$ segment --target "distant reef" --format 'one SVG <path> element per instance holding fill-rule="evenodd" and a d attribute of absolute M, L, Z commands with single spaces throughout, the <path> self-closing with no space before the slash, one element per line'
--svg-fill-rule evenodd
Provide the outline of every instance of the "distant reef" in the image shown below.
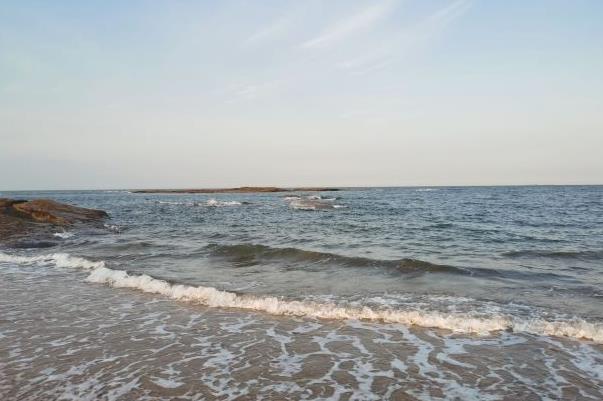
<path fill-rule="evenodd" d="M 47 199 L 25 200 L 0 198 L 0 244 L 17 247 L 30 247 L 53 246 L 52 241 L 47 241 L 53 238 L 53 233 L 59 230 L 64 230 L 68 228 L 84 226 L 99 225 L 108 215 L 105 211 L 74 206 Z"/>
<path fill-rule="evenodd" d="M 289 192 L 313 192 L 340 191 L 340 188 L 316 187 L 285 188 L 273 187 L 238 187 L 236 188 L 221 188 L 189 189 L 150 189 L 132 190 L 131 193 L 199 193 L 203 194 L 222 193 L 266 193 Z"/>

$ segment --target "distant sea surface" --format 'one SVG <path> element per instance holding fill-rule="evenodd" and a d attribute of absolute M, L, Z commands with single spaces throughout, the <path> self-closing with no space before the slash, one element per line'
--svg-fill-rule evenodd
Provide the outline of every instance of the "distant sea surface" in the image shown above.
<path fill-rule="evenodd" d="M 0 198 L 45 198 L 106 211 L 111 215 L 103 228 L 57 232 L 51 240 L 17 249 L 0 249 L 0 399 L 208 399 L 477 400 L 603 400 L 603 186 L 498 187 L 368 188 L 316 193 L 220 194 L 137 194 L 124 191 L 0 192 Z"/>

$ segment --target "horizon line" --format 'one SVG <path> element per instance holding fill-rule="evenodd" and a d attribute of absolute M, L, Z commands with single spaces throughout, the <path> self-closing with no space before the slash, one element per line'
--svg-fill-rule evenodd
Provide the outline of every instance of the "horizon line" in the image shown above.
<path fill-rule="evenodd" d="M 306 188 L 322 188 L 325 190 L 332 188 L 341 189 L 356 189 L 391 188 L 470 188 L 481 187 L 485 188 L 492 187 L 554 187 L 603 186 L 603 183 L 589 183 L 587 184 L 462 184 L 458 185 L 452 184 L 444 185 L 440 184 L 434 185 L 426 185 L 422 184 L 416 185 L 360 185 L 346 186 L 326 185 L 314 186 L 310 185 L 290 186 L 284 186 L 268 185 L 262 186 L 252 185 L 215 187 L 211 186 L 201 187 L 194 186 L 188 187 L 150 187 L 128 188 L 86 188 L 54 189 L 0 189 L 0 192 L 54 192 L 101 191 L 135 191 L 146 190 L 150 191 L 155 190 L 163 191 L 194 190 L 210 190 L 246 188 L 257 188 L 276 187 L 286 189 L 295 189 L 299 188 L 301 193 Z"/>

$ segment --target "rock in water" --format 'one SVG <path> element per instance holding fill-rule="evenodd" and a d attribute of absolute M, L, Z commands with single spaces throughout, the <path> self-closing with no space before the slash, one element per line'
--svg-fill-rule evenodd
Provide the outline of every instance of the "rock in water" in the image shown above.
<path fill-rule="evenodd" d="M 20 200 L 0 198 L 0 242 L 6 242 L 33 237 L 42 238 L 50 236 L 57 227 L 80 225 L 93 225 L 108 217 L 107 213 L 101 210 L 82 208 L 46 199 L 29 200 Z"/>
<path fill-rule="evenodd" d="M 60 203 L 52 200 L 39 199 L 30 201 L 13 203 L 12 208 L 18 212 L 21 216 L 27 217 L 40 222 L 47 222 L 59 225 L 70 225 L 77 222 L 96 221 L 108 217 L 107 213 L 101 210 L 83 208 Z"/>

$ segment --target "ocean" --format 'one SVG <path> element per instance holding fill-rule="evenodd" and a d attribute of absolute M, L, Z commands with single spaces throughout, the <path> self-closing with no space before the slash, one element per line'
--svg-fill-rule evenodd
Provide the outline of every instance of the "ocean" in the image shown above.
<path fill-rule="evenodd" d="M 0 399 L 5 400 L 385 400 L 603 400 L 603 186 L 519 186 L 515 187 L 350 188 L 335 192 L 238 194 L 157 194 L 103 191 L 0 192 L 0 197 L 33 199 L 44 198 L 109 212 L 105 227 L 56 232 L 51 241 L 0 250 Z"/>

